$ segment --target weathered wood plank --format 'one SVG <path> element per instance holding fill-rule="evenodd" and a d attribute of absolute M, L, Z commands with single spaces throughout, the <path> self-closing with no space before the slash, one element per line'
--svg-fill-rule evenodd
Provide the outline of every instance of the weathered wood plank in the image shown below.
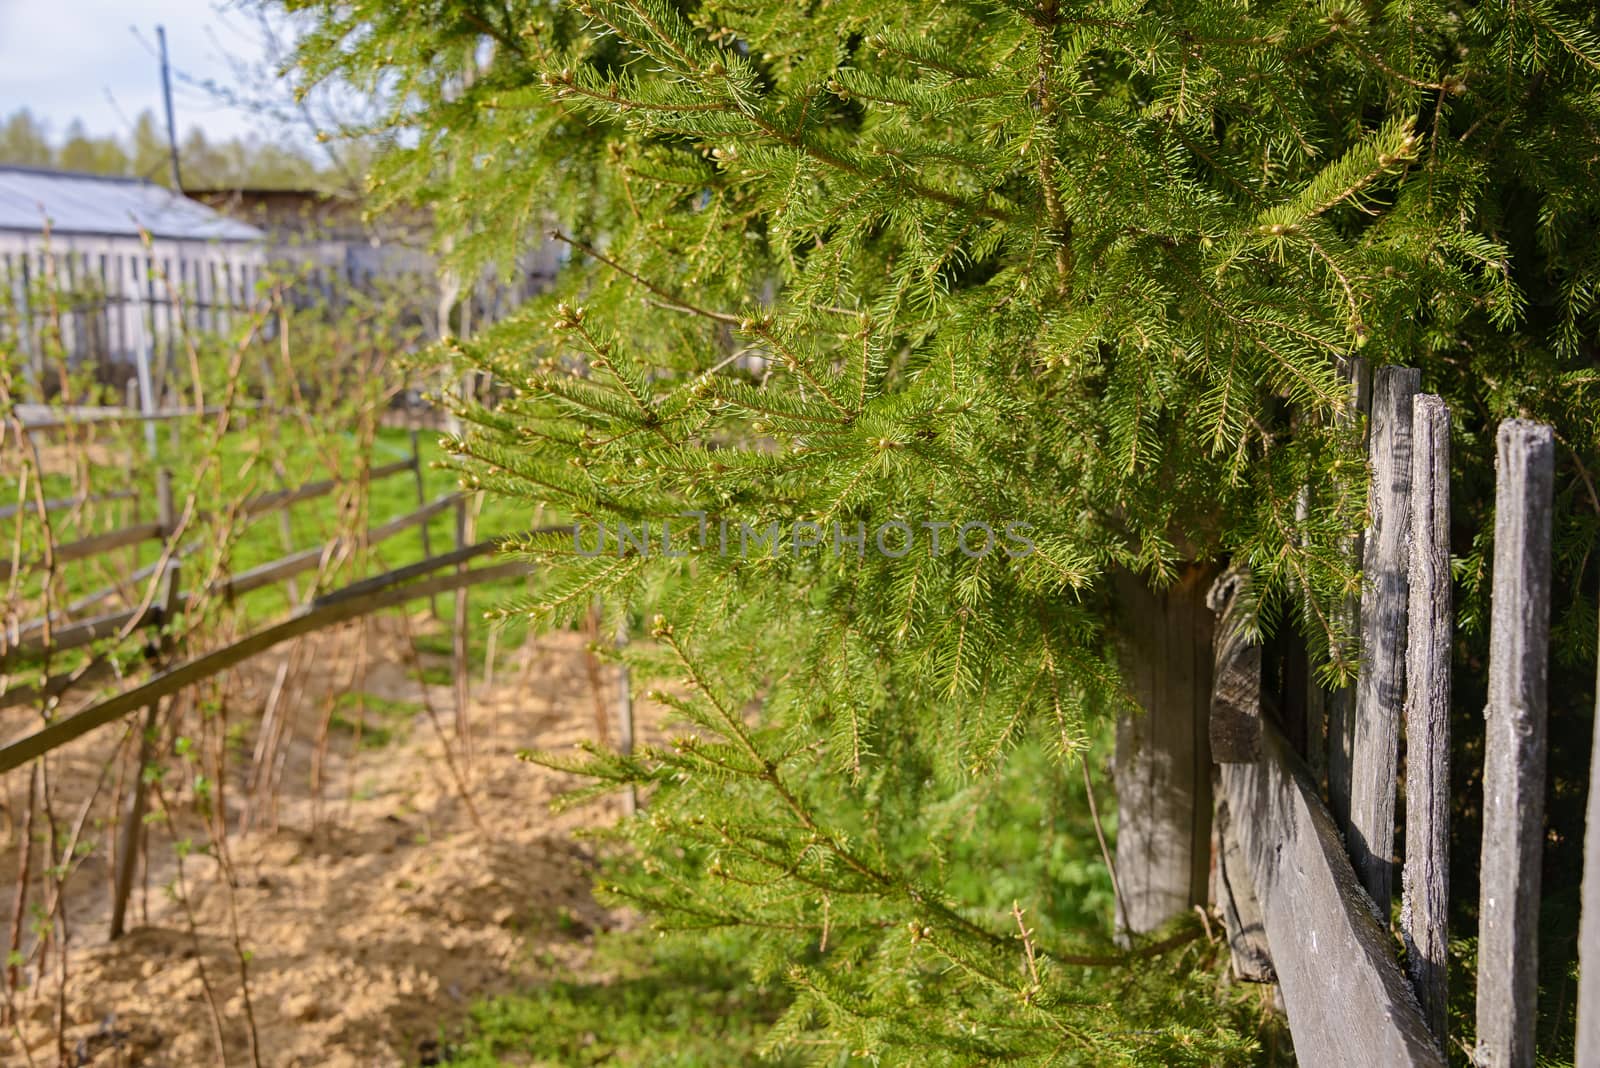
<path fill-rule="evenodd" d="M 55 565 L 88 558 L 141 542 L 160 538 L 162 534 L 160 523 L 143 523 L 113 530 L 54 546 L 52 554 Z M 21 561 L 19 569 L 24 573 L 36 570 L 46 565 L 43 555 Z M 0 560 L 0 580 L 9 579 L 14 570 L 10 560 Z"/>
<path fill-rule="evenodd" d="M 1231 826 L 1232 817 L 1225 798 L 1218 796 L 1214 817 L 1216 836 L 1214 898 L 1222 918 L 1230 950 L 1230 964 L 1233 976 L 1244 981 L 1275 982 L 1277 977 L 1273 966 L 1263 920 L 1237 833 Z"/>
<path fill-rule="evenodd" d="M 8 685 L 0 694 L 0 708 L 22 705 L 38 705 L 53 698 L 59 697 L 76 688 L 95 685 L 117 677 L 121 666 L 108 659 L 96 659 L 74 670 L 53 675 L 36 685 Z"/>
<path fill-rule="evenodd" d="M 149 578 L 156 571 L 159 561 L 140 568 L 129 574 L 122 583 L 105 587 L 78 598 L 69 605 L 68 612 L 75 614 L 122 591 L 129 586 Z M 258 511 L 271 511 L 284 505 L 283 492 L 298 492 L 302 495 L 295 500 L 302 500 L 332 492 L 338 482 L 320 482 L 297 490 L 277 491 L 266 496 L 270 499 L 256 498 L 256 504 L 246 503 L 245 510 L 248 515 L 253 507 Z M 392 464 L 371 470 L 370 478 L 382 478 L 398 472 Z M 197 547 L 198 541 L 179 546 L 176 553 L 179 557 L 186 556 Z M 197 512 L 194 519 L 200 520 L 209 517 L 207 512 Z M 409 464 L 416 459 L 414 455 L 405 462 Z M 431 556 L 431 552 L 425 552 L 424 557 Z M 424 504 L 419 497 L 419 506 Z M 426 525 L 423 530 L 426 539 Z"/>
<path fill-rule="evenodd" d="M 42 624 L 31 624 L 23 630 L 19 642 L 0 653 L 0 671 L 8 670 L 20 660 L 42 654 L 46 648 L 56 653 L 77 648 L 117 634 L 125 628 L 131 631 L 146 625 L 153 608 L 148 608 L 142 613 L 137 609 L 126 609 L 55 626 L 45 641 L 45 629 Z"/>
<path fill-rule="evenodd" d="M 1351 779 L 1355 716 L 1355 690 L 1350 685 L 1323 694 L 1322 708 L 1326 716 L 1326 766 L 1329 803 L 1337 826 L 1348 837 L 1350 818 Z M 1338 418 L 1348 423 L 1371 411 L 1371 371 L 1363 357 L 1351 357 L 1340 372 L 1350 384 L 1350 403 L 1338 412 Z M 1360 598 L 1354 595 L 1342 606 L 1341 621 L 1353 633 L 1359 629 Z M 1345 547 L 1351 567 L 1359 567 L 1363 556 L 1362 535 L 1358 531 Z"/>
<path fill-rule="evenodd" d="M 1249 571 L 1236 565 L 1219 577 L 1207 593 L 1207 606 L 1215 613 L 1213 689 L 1209 712 L 1208 735 L 1213 760 L 1219 763 L 1249 761 L 1259 758 L 1263 711 L 1262 696 L 1262 651 L 1260 643 L 1252 640 L 1244 628 Z"/>
<path fill-rule="evenodd" d="M 1550 604 L 1553 473 L 1553 439 L 1550 427 L 1520 419 L 1502 422 L 1498 440 L 1488 697 L 1486 712 L 1483 833 L 1480 869 L 1480 919 L 1477 994 L 1478 1065 L 1488 1068 L 1521 1068 L 1533 1065 L 1537 991 L 1537 924 L 1539 908 L 1547 736 L 1547 667 Z"/>
<path fill-rule="evenodd" d="M 100 494 L 48 499 L 43 502 L 46 513 L 52 513 L 75 510 L 94 504 L 130 499 L 136 495 L 130 489 Z M 8 505 L 0 508 L 0 521 L 11 519 L 21 512 L 30 515 L 37 514 L 37 503 L 31 501 L 20 505 Z"/>
<path fill-rule="evenodd" d="M 1115 779 L 1119 807 L 1116 864 L 1129 930 L 1144 933 L 1206 901 L 1210 872 L 1211 766 L 1208 731 L 1213 654 L 1211 613 L 1204 600 L 1216 570 L 1193 564 L 1168 588 L 1155 592 L 1138 576 L 1119 570 L 1113 574 L 1123 672 L 1142 714 L 1122 717 L 1117 728 Z"/>
<path fill-rule="evenodd" d="M 1412 399 L 1420 387 L 1420 372 L 1413 368 L 1385 367 L 1375 374 L 1370 449 L 1373 473 L 1369 499 L 1369 525 L 1364 539 L 1361 619 L 1361 658 L 1356 690 L 1351 775 L 1351 803 L 1347 845 L 1357 874 L 1384 918 L 1388 916 L 1392 890 L 1393 843 L 1399 738 L 1405 688 L 1407 586 L 1406 531 L 1408 526 L 1412 443 Z"/>
<path fill-rule="evenodd" d="M 210 591 L 212 596 L 227 597 L 238 596 L 275 583 L 320 566 L 323 559 L 356 547 L 358 538 L 341 536 L 330 543 L 299 551 L 239 573 L 221 582 Z M 379 544 L 414 526 L 426 527 L 428 521 L 454 505 L 458 495 L 451 494 L 438 498 L 414 511 L 395 518 L 368 530 L 365 540 L 367 547 Z"/>
<path fill-rule="evenodd" d="M 339 480 L 323 480 L 288 489 L 270 492 L 253 497 L 243 503 L 240 510 L 246 516 L 255 516 L 267 513 L 307 500 L 327 495 L 346 483 Z M 408 458 L 371 468 L 367 476 L 369 480 L 379 480 L 414 469 L 412 460 Z"/>
<path fill-rule="evenodd" d="M 167 533 L 160 522 L 137 524 L 54 546 L 53 557 L 57 564 L 89 558 L 144 541 L 160 539 Z M 253 497 L 243 503 L 240 511 L 247 516 L 255 516 L 282 509 L 299 502 L 327 495 L 343 484 L 336 480 L 325 480 Z M 375 480 L 412 470 L 412 462 L 409 458 L 372 468 L 369 477 Z M 20 568 L 24 572 L 36 570 L 45 563 L 41 556 L 22 561 Z M 0 581 L 9 578 L 14 571 L 10 560 L 0 560 Z"/>
<path fill-rule="evenodd" d="M 1579 989 L 1577 1007 L 1577 1031 L 1575 1068 L 1600 1068 L 1600 670 L 1596 671 L 1596 711 L 1591 754 L 1591 771 L 1586 818 L 1584 874 L 1582 881 L 1579 944 Z"/>
<path fill-rule="evenodd" d="M 1408 531 L 1409 579 L 1405 715 L 1407 746 L 1406 773 L 1406 839 L 1401 921 L 1410 977 L 1428 1026 L 1443 1049 L 1447 1046 L 1447 953 L 1450 732 L 1452 605 L 1450 562 L 1450 411 L 1438 396 L 1420 395 L 1414 397 L 1411 514 Z"/>
<path fill-rule="evenodd" d="M 1277 730 L 1269 724 L 1264 732 L 1262 758 L 1257 762 L 1220 765 L 1221 786 L 1259 907 L 1300 1064 L 1309 1068 L 1348 1068 L 1353 1065 L 1444 1067 L 1445 1063 L 1423 1021 L 1420 1009 L 1393 955 L 1385 926 L 1372 914 L 1370 900 L 1357 881 L 1329 812 L 1322 804 L 1306 768 Z"/>

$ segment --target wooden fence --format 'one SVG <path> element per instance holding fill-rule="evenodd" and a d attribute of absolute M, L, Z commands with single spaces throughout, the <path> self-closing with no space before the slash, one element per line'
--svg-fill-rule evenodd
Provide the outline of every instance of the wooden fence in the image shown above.
<path fill-rule="evenodd" d="M 69 367 L 94 367 L 96 377 L 149 413 L 169 402 L 168 370 L 181 364 L 186 336 L 228 332 L 259 317 L 271 291 L 296 313 L 318 308 L 334 314 L 358 301 L 397 295 L 403 299 L 396 318 L 421 327 L 427 336 L 440 336 L 442 316 L 456 315 L 455 333 L 463 335 L 501 320 L 548 285 L 565 257 L 565 246 L 543 240 L 509 272 L 485 271 L 465 285 L 441 276 L 430 255 L 373 249 L 364 242 L 313 241 L 305 245 L 159 240 L 147 248 L 136 238 L 61 238 L 53 245 L 41 235 L 0 234 L 0 340 L 23 356 L 22 369 L 43 396 L 55 387 L 45 353 L 58 348 Z M 270 337 L 278 325 L 268 318 L 260 329 Z"/>
<path fill-rule="evenodd" d="M 166 368 L 178 365 L 185 332 L 224 332 L 249 319 L 260 303 L 259 289 L 268 275 L 264 251 L 254 244 L 164 240 L 147 249 L 136 239 L 80 240 L 55 249 L 38 240 L 23 241 L 13 237 L 0 252 L 0 341 L 14 346 L 24 358 L 23 368 L 42 392 L 52 384 L 46 369 L 46 349 L 58 347 L 72 367 L 91 365 L 104 383 L 122 390 L 135 383 L 140 407 L 149 412 L 158 407 Z"/>
<path fill-rule="evenodd" d="M 1261 648 L 1240 629 L 1249 572 L 1193 569 L 1169 589 L 1155 593 L 1122 576 L 1126 665 L 1145 713 L 1119 727 L 1117 781 L 1121 811 L 1117 861 L 1128 930 L 1144 932 L 1196 904 L 1214 902 L 1224 919 L 1236 976 L 1278 983 L 1300 1064 L 1442 1066 L 1453 1043 L 1446 1013 L 1452 603 L 1449 558 L 1449 413 L 1440 398 L 1420 393 L 1420 374 L 1409 368 L 1384 368 L 1371 384 L 1369 528 L 1352 552 L 1363 573 L 1362 594 L 1350 617 L 1359 620 L 1362 658 L 1352 698 L 1322 691 L 1307 675 L 1303 648 Z M 1554 449 L 1550 427 L 1511 419 L 1499 427 L 1483 805 L 1474 1064 L 1520 1068 L 1534 1065 L 1541 850 L 1543 844 Z M 1580 972 L 1578 1065 L 1600 1068 L 1600 842 L 1592 831 L 1586 846 Z M 1405 818 L 1398 932 L 1392 933 L 1395 810 L 1403 780 Z M 1590 792 L 1589 827 L 1600 828 L 1600 778 Z M 1191 663 L 1196 647 L 1213 650 L 1206 663 Z M 1600 776 L 1599 736 L 1592 775 Z"/>
<path fill-rule="evenodd" d="M 53 658 L 100 642 L 113 647 L 141 640 L 150 669 L 147 678 L 64 716 L 47 717 L 42 728 L 0 746 L 0 774 L 22 766 L 90 732 L 143 710 L 147 729 L 154 724 L 163 699 L 294 638 L 379 611 L 526 572 L 527 565 L 514 562 L 471 568 L 469 563 L 494 551 L 497 540 L 469 541 L 468 498 L 457 492 L 429 501 L 425 500 L 417 436 L 413 431 L 409 456 L 365 471 L 368 481 L 410 473 L 416 482 L 417 508 L 369 528 L 360 536 L 345 534 L 324 544 L 292 552 L 286 542 L 284 556 L 241 572 L 219 575 L 185 592 L 181 583 L 182 562 L 201 546 L 179 541 L 184 529 L 176 520 L 169 472 L 159 471 L 155 495 L 159 514 L 153 519 L 51 546 L 51 552 L 13 562 L 0 562 L 0 579 L 65 560 L 80 560 L 144 542 L 161 542 L 161 557 L 114 586 L 83 595 L 55 615 L 0 632 L 0 707 L 34 703 L 45 707 L 71 692 L 104 683 L 119 673 L 114 659 L 101 649 L 68 671 L 44 675 Z M 175 621 L 193 605 L 216 598 L 231 599 L 314 570 L 360 545 L 373 546 L 411 529 L 418 530 L 423 552 L 421 560 L 309 598 L 286 618 L 218 648 L 183 660 L 172 639 Z M 111 928 L 112 938 L 121 935 L 146 807 L 144 778 L 135 777 L 115 856 Z M 334 492 L 341 482 L 329 478 L 250 497 L 237 507 L 241 518 L 261 517 Z M 456 512 L 457 547 L 434 555 L 429 544 L 428 521 L 452 509 Z M 458 599 L 455 623 L 456 674 L 465 678 L 467 605 Z M 88 616 L 82 613 L 119 593 L 134 602 L 132 607 Z M 71 508 L 82 501 L 45 501 L 45 509 Z M 147 741 L 141 741 L 140 767 L 154 758 Z M 117 417 L 101 411 L 96 420 Z M 141 596 L 139 585 L 154 582 Z M 126 415 L 133 422 L 147 416 Z"/>

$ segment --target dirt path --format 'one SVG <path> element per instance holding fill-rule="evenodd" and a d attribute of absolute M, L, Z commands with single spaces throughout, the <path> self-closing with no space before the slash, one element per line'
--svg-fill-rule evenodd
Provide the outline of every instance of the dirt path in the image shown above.
<path fill-rule="evenodd" d="M 216 858 L 193 851 L 178 864 L 174 840 L 206 841 L 199 819 L 152 825 L 149 887 L 135 890 L 126 937 L 106 942 L 109 878 L 102 845 L 84 857 L 69 885 L 71 939 L 64 996 L 68 1063 L 186 1067 L 224 1063 L 217 1048 L 218 1021 L 228 1065 L 251 1065 L 251 1017 L 260 1064 L 267 1066 L 381 1066 L 431 1063 L 441 1028 L 458 1023 L 472 999 L 525 985 L 539 975 L 583 967 L 595 930 L 632 922 L 596 906 L 589 893 L 596 858 L 572 831 L 616 818 L 616 803 L 599 803 L 553 816 L 546 804 L 567 782 L 514 756 L 519 748 L 561 749 L 594 734 L 593 701 L 579 635 L 556 635 L 528 648 L 529 663 L 504 657 L 493 689 L 477 685 L 470 708 L 475 742 L 469 784 L 476 822 L 452 776 L 440 735 L 453 739 L 452 688 L 421 685 L 406 668 L 399 627 L 388 624 L 372 636 L 370 665 L 361 688 L 374 698 L 364 718 L 368 745 L 356 749 L 347 705 L 356 629 L 318 637 L 309 654 L 273 830 L 263 810 L 254 830 L 227 839 L 237 884 L 231 895 Z M 55 1065 L 59 965 L 53 953 L 46 969 L 31 964 L 19 1002 L 21 1034 L 0 1035 L 3 1063 Z M 119 731 L 111 727 L 91 743 L 70 748 L 52 770 L 60 822 L 84 803 Z M 325 801 L 314 807 L 309 786 L 315 729 L 330 700 L 337 701 L 339 728 L 325 774 Z M 271 684 L 275 662 L 263 657 L 240 681 L 251 730 Z M 9 914 L 17 833 L 0 856 L 0 882 Z M 103 785 L 91 836 L 104 843 L 112 789 Z M 235 916 L 249 977 L 247 1007 L 232 930 Z M 248 767 L 252 739 L 246 730 L 229 762 Z M 163 781 L 176 798 L 185 785 Z"/>

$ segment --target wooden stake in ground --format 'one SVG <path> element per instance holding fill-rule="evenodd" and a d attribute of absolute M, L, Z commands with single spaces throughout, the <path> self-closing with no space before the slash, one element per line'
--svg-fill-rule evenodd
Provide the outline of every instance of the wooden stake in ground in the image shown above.
<path fill-rule="evenodd" d="M 119 839 L 109 935 L 112 940 L 120 938 L 124 932 L 127 905 L 140 852 L 147 804 L 148 783 L 145 778 L 145 768 L 153 761 L 161 698 L 157 697 L 146 706 L 137 753 L 137 765 L 127 812 Z M 169 623 L 178 599 L 179 563 L 171 561 L 164 575 L 160 601 L 163 610 L 160 625 Z M 170 490 L 163 495 L 163 513 L 170 511 Z"/>
<path fill-rule="evenodd" d="M 284 553 L 289 555 L 293 550 L 293 535 L 291 519 L 286 509 L 278 512 L 280 542 Z M 275 456 L 272 461 L 272 467 L 279 484 L 279 489 L 286 492 L 291 489 L 290 481 L 287 469 L 281 456 Z M 264 355 L 261 361 L 261 370 L 264 390 L 270 394 L 275 394 L 275 384 L 271 361 Z M 292 577 L 286 581 L 291 605 L 299 606 L 300 600 L 298 584 Z"/>
<path fill-rule="evenodd" d="M 19 957 L 30 882 L 32 877 L 33 835 L 40 771 L 36 762 L 29 769 L 27 803 L 25 808 L 18 845 L 18 869 L 8 941 L 6 980 L 7 1023 L 14 1024 L 16 1020 L 13 1005 L 15 995 L 19 987 L 20 971 Z"/>
<path fill-rule="evenodd" d="M 1401 921 L 1409 974 L 1430 1030 L 1443 1048 L 1447 1048 L 1447 950 L 1451 660 L 1452 608 L 1449 531 L 1450 412 L 1438 396 L 1418 394 L 1413 404 L 1413 456 L 1409 556 L 1406 719 L 1406 838 Z"/>
<path fill-rule="evenodd" d="M 468 635 L 468 593 L 464 584 L 456 590 L 453 629 L 453 664 L 455 703 L 455 731 L 460 747 L 463 766 L 470 773 L 472 746 L 469 713 L 470 691 Z M 470 545 L 473 539 L 474 515 L 477 497 L 470 499 L 464 496 L 458 499 L 456 511 L 456 547 L 458 551 Z M 464 573 L 467 567 L 464 562 L 458 566 L 458 573 Z"/>
<path fill-rule="evenodd" d="M 1553 435 L 1550 427 L 1522 420 L 1508 420 L 1499 427 L 1489 670 L 1486 728 L 1477 995 L 1477 1064 L 1483 1068 L 1532 1068 L 1537 1014 L 1537 949 L 1547 736 L 1547 668 L 1550 604 L 1553 475 Z"/>
<path fill-rule="evenodd" d="M 595 725 L 596 743 L 603 748 L 610 748 L 609 717 L 600 661 L 595 650 L 601 639 L 602 601 L 597 597 L 592 599 L 585 620 L 585 667 L 590 689 Z"/>
<path fill-rule="evenodd" d="M 409 433 L 411 456 L 411 464 L 417 499 L 418 509 L 423 508 L 427 504 L 419 447 L 419 431 L 413 427 Z M 423 559 L 431 557 L 431 538 L 428 525 L 425 521 L 419 528 Z M 436 621 L 439 617 L 436 596 L 430 599 L 430 615 Z"/>
<path fill-rule="evenodd" d="M 161 701 L 157 699 L 146 707 L 137 746 L 134 776 L 127 809 L 118 838 L 109 938 L 114 941 L 125 933 L 126 912 L 140 853 L 147 803 L 147 784 L 144 779 L 144 771 L 153 761 L 155 753 L 155 738 Z"/>

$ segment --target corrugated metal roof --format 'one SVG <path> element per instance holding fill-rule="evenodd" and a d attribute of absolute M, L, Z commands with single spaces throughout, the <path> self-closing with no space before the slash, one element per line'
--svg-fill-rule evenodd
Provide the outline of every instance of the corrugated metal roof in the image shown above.
<path fill-rule="evenodd" d="M 47 218 L 53 233 L 67 235 L 137 236 L 142 228 L 157 238 L 256 242 L 265 236 L 258 228 L 229 218 L 204 205 L 156 185 L 137 179 L 113 178 L 14 166 L 0 166 L 0 231 L 40 233 Z"/>

